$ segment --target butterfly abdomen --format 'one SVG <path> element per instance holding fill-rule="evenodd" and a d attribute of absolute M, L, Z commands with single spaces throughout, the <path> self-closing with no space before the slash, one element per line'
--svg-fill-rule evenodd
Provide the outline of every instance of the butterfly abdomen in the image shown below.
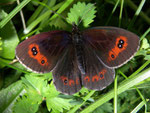
<path fill-rule="evenodd" d="M 85 52 L 83 50 L 83 46 L 81 45 L 76 45 L 75 49 L 76 47 L 76 56 L 78 64 L 78 66 L 82 74 L 85 74 L 86 73 L 86 69 L 85 71 L 86 68 L 85 67 L 85 60 L 83 52 Z"/>

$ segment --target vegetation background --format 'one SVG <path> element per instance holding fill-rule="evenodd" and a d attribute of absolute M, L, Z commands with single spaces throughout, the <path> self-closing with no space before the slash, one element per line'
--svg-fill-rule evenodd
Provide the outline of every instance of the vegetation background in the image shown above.
<path fill-rule="evenodd" d="M 67 112 L 72 113 L 77 112 L 86 113 L 90 112 L 97 113 L 130 113 L 128 112 L 137 113 L 150 112 L 150 67 L 150 0 L 77 0 L 20 0 L 0 0 L 0 113 L 36 113 L 46 113 L 50 112 L 52 113 Z M 88 90 L 84 88 L 79 92 L 73 95 L 64 95 L 59 93 L 55 88 L 52 81 L 52 73 L 44 74 L 35 74 L 25 69 L 19 62 L 15 61 L 15 49 L 17 45 L 27 37 L 44 31 L 48 31 L 60 29 L 71 31 L 71 25 L 68 23 L 75 21 L 78 23 L 79 16 L 83 16 L 83 22 L 84 24 L 82 29 L 95 26 L 114 26 L 123 28 L 133 32 L 139 36 L 141 44 L 139 50 L 133 59 L 120 68 L 116 69 L 116 77 L 114 83 L 113 83 L 105 89 L 101 91 L 96 91 Z M 87 19 L 83 12 L 84 12 L 85 8 L 88 8 L 91 14 Z M 87 5 L 88 4 L 96 4 L 92 7 Z M 76 9 L 83 9 L 82 13 Z M 70 17 L 74 15 L 74 19 Z M 65 21 L 63 17 L 67 18 Z"/>

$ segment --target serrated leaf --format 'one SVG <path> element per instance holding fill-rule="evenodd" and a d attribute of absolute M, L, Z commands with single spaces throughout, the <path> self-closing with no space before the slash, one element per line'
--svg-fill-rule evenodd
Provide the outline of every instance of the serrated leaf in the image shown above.
<path fill-rule="evenodd" d="M 83 3 L 79 2 L 76 4 L 72 6 L 74 7 L 70 9 L 70 13 L 68 13 L 68 17 L 67 19 L 68 23 L 73 24 L 71 23 L 76 23 L 74 24 L 79 25 L 80 19 L 82 22 L 84 27 L 88 27 L 89 24 L 93 22 L 93 18 L 96 16 L 94 14 L 96 13 L 95 8 L 95 6 L 94 5 L 90 3 L 86 5 L 83 1 Z"/>
<path fill-rule="evenodd" d="M 54 98 L 48 97 L 47 96 L 46 102 L 49 112 L 52 108 L 53 112 L 58 113 L 59 112 L 63 112 L 63 109 L 65 109 L 69 110 L 71 106 L 72 105 L 68 102 L 71 101 L 69 99 L 65 99 L 57 97 L 52 97 Z"/>
<path fill-rule="evenodd" d="M 36 113 L 37 109 L 38 111 L 38 106 L 40 105 L 36 104 L 32 104 L 32 100 L 28 99 L 27 97 L 23 96 L 20 100 L 19 98 L 15 104 L 15 105 L 13 109 L 14 113 Z"/>
<path fill-rule="evenodd" d="M 49 85 L 48 84 L 46 79 L 45 81 L 45 77 L 33 76 L 34 75 L 28 76 L 30 75 L 25 75 L 25 79 L 23 76 L 22 79 L 23 83 L 26 85 L 26 89 L 28 93 L 30 99 L 33 100 L 33 103 L 41 103 L 44 97 L 45 98 L 46 96 L 53 97 L 54 97 L 58 95 L 59 93 L 56 89 L 53 84 Z"/>
<path fill-rule="evenodd" d="M 5 89 L 1 90 L 0 93 L 0 112 L 3 113 L 12 113 L 12 108 L 14 104 L 14 103 L 19 95 L 21 94 L 23 90 L 23 86 L 21 81 L 19 81 L 11 85 Z"/>
<path fill-rule="evenodd" d="M 71 104 L 69 102 L 71 99 L 62 98 L 58 96 L 59 93 L 56 89 L 53 83 L 51 83 L 49 88 L 46 94 L 44 94 L 46 98 L 46 102 L 48 110 L 49 110 L 50 112 L 51 108 L 54 113 L 63 112 L 63 109 L 67 109 L 68 110 L 71 106 Z"/>
<path fill-rule="evenodd" d="M 62 112 L 64 108 L 65 109 L 69 109 L 71 106 L 71 104 L 69 102 L 70 99 L 65 99 L 58 97 L 57 97 L 59 93 L 56 89 L 54 85 L 53 84 L 52 82 L 50 85 L 48 85 L 46 80 L 45 79 L 41 77 L 33 76 L 26 75 L 25 78 L 22 78 L 23 83 L 27 86 L 26 90 L 27 90 L 28 99 L 33 101 L 30 102 L 33 104 L 37 103 L 41 103 L 44 97 L 45 99 L 46 97 L 46 101 L 48 109 L 51 110 L 51 108 L 54 112 L 58 113 L 58 111 Z"/>
<path fill-rule="evenodd" d="M 39 77 L 32 76 L 28 75 L 25 75 L 25 78 L 22 78 L 22 80 L 28 88 L 29 89 L 35 90 L 40 94 L 41 94 L 42 84 L 43 86 L 42 82 L 43 84 L 43 79 Z"/>
<path fill-rule="evenodd" d="M 22 76 L 22 79 L 23 83 L 27 86 L 26 89 L 28 93 L 30 99 L 33 100 L 33 103 L 41 103 L 43 98 L 42 93 L 43 95 L 43 89 L 46 88 L 46 81 L 43 81 L 45 80 L 41 77 L 33 76 L 26 75 L 24 79 Z"/>
<path fill-rule="evenodd" d="M 47 89 L 46 87 L 43 94 L 44 97 L 52 98 L 55 97 L 59 95 L 59 93 L 56 89 L 53 83 L 51 83 L 48 87 L 47 85 Z"/>

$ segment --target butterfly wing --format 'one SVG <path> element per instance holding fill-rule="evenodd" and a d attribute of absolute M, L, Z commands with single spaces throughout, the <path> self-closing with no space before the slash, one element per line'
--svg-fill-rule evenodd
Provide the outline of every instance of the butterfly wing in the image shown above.
<path fill-rule="evenodd" d="M 16 56 L 19 61 L 26 67 L 31 70 L 38 73 L 44 73 L 49 72 L 53 69 L 61 55 L 64 54 L 70 39 L 69 37 L 70 33 L 65 31 L 49 31 L 51 32 L 46 32 L 36 35 L 35 35 L 19 44 L 16 49 Z"/>
<path fill-rule="evenodd" d="M 78 67 L 76 57 L 74 48 L 73 48 L 71 44 L 66 51 L 67 51 L 62 57 L 57 64 L 53 71 L 52 70 L 53 76 L 53 81 L 57 90 L 65 94 L 73 94 L 77 92 L 81 89 L 82 86 L 81 81 L 81 73 Z"/>
<path fill-rule="evenodd" d="M 138 50 L 139 46 L 139 37 L 136 35 L 126 30 L 120 28 L 112 27 L 93 27 L 95 28 L 88 29 L 84 31 L 83 32 L 83 36 L 87 42 L 85 43 L 89 44 L 92 49 L 102 63 L 106 66 L 110 68 L 115 68 L 119 67 L 125 63 L 130 59 L 131 59 L 137 50 Z"/>
<path fill-rule="evenodd" d="M 101 90 L 108 86 L 109 85 L 113 82 L 115 76 L 115 72 L 114 69 L 111 69 L 106 67 L 102 64 L 94 53 L 92 49 L 89 46 L 91 45 L 85 45 L 84 49 L 84 53 L 85 57 L 84 55 L 85 61 L 86 72 L 83 76 L 82 74 L 82 82 L 83 86 L 84 86 L 89 89 L 96 90 Z"/>

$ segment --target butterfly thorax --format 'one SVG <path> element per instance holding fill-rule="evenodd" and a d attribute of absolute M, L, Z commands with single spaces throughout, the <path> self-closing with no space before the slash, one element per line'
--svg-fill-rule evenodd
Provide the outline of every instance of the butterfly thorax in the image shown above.
<path fill-rule="evenodd" d="M 72 37 L 71 35 L 73 45 L 75 49 L 76 57 L 78 65 L 79 68 L 82 74 L 85 74 L 85 63 L 84 58 L 85 60 L 84 56 L 83 51 L 84 53 L 83 49 L 85 49 L 83 47 L 84 43 L 83 45 L 84 41 L 82 35 L 80 31 L 76 25 L 74 25 L 72 31 Z"/>

